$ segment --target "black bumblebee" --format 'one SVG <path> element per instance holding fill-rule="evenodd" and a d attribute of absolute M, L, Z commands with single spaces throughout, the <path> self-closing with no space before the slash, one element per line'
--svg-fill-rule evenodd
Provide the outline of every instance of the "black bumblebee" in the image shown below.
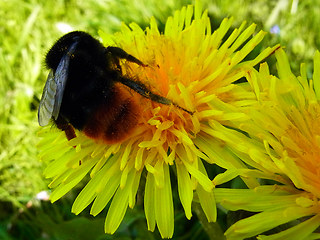
<path fill-rule="evenodd" d="M 122 141 L 128 138 L 137 124 L 140 113 L 140 106 L 127 91 L 124 91 L 123 84 L 146 98 L 159 103 L 167 105 L 172 104 L 189 113 L 192 113 L 177 105 L 170 100 L 154 93 L 150 90 L 142 83 L 129 78 L 123 75 L 119 61 L 121 58 L 144 67 L 148 67 L 139 60 L 118 47 L 105 47 L 97 40 L 87 33 L 79 31 L 75 31 L 62 36 L 53 46 L 46 55 L 46 66 L 51 70 L 44 88 L 38 111 L 38 121 L 40 126 L 48 125 L 51 118 L 58 128 L 65 131 L 68 140 L 76 137 L 74 128 L 84 132 L 87 136 L 98 140 L 101 139 L 110 144 Z"/>

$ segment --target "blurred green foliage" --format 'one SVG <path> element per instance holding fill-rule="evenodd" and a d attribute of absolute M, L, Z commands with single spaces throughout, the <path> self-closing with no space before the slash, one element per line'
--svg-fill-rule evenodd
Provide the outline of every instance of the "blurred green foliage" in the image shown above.
<path fill-rule="evenodd" d="M 43 63 L 46 52 L 58 37 L 63 34 L 59 28 L 63 22 L 75 30 L 83 30 L 97 36 L 98 29 L 108 33 L 118 31 L 122 22 L 129 23 L 134 21 L 144 28 L 148 25 L 151 16 L 155 17 L 162 30 L 167 17 L 183 6 L 193 1 L 183 0 L 178 1 L 172 0 L 161 1 L 153 0 L 80 0 L 58 0 L 54 1 L 34 0 L 1 0 L 0 6 L 0 142 L 0 239 L 88 239 L 84 229 L 93 229 L 94 234 L 88 230 L 92 239 L 106 239 L 103 233 L 103 223 L 105 215 L 101 214 L 96 218 L 90 218 L 88 212 L 76 218 L 69 212 L 74 196 L 67 197 L 56 204 L 34 200 L 35 195 L 42 190 L 47 189 L 47 181 L 43 178 L 42 173 L 44 167 L 37 157 L 38 151 L 36 147 L 38 139 L 37 109 L 47 73 Z M 293 72 L 298 73 L 300 62 L 306 62 L 311 73 L 312 59 L 315 49 L 320 48 L 320 33 L 318 29 L 320 22 L 320 0 L 219 0 L 203 0 L 204 8 L 208 9 L 212 19 L 213 26 L 218 26 L 222 18 L 233 16 L 235 27 L 245 20 L 249 23 L 256 22 L 259 28 L 272 33 L 267 36 L 263 47 L 280 43 L 285 47 L 291 61 Z M 160 239 L 159 234 L 147 232 L 142 209 L 138 208 L 128 212 L 124 223 L 116 235 L 107 238 L 128 239 L 134 238 L 142 240 L 145 235 L 150 239 Z M 180 206 L 176 206 L 176 236 L 180 239 L 205 239 L 206 236 L 195 216 L 191 222 L 186 220 Z"/>

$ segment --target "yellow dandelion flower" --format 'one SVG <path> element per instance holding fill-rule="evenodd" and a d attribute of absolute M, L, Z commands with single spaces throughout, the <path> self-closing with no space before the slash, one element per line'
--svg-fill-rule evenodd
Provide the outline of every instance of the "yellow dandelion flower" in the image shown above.
<path fill-rule="evenodd" d="M 227 208 L 233 210 L 243 209 L 254 212 L 262 212 L 237 222 L 227 230 L 226 235 L 228 239 L 243 239 L 257 235 L 286 223 L 291 223 L 291 227 L 278 233 L 267 236 L 261 235 L 257 239 L 265 240 L 288 239 L 301 240 L 320 239 L 320 234 L 317 230 L 320 225 L 320 140 L 320 93 L 319 89 L 320 83 L 320 52 L 316 53 L 314 59 L 314 69 L 313 80 L 308 80 L 305 65 L 301 65 L 301 76 L 297 77 L 292 74 L 286 54 L 281 48 L 275 52 L 279 78 L 270 75 L 267 64 L 262 64 L 259 71 L 253 70 L 248 72 L 247 78 L 256 94 L 257 102 L 249 109 L 248 113 L 253 120 L 242 124 L 240 128 L 249 133 L 251 137 L 261 141 L 266 149 L 260 153 L 261 159 L 251 156 L 251 161 L 256 164 L 247 163 L 255 166 L 259 171 L 259 178 L 272 179 L 282 184 L 271 186 L 266 185 L 246 190 L 216 189 L 217 201 L 222 203 Z M 254 176 L 247 168 L 238 172 L 242 171 L 249 176 Z"/>
<path fill-rule="evenodd" d="M 232 19 L 224 19 L 219 28 L 212 33 L 207 11 L 203 13 L 198 0 L 195 5 L 183 8 L 167 21 L 163 35 L 159 32 L 155 20 L 151 19 L 150 27 L 144 31 L 134 23 L 128 27 L 124 25 L 120 33 L 110 36 L 100 32 L 104 45 L 116 45 L 143 62 L 146 66 L 142 66 L 126 61 L 120 62 L 123 73 L 143 83 L 154 92 L 171 100 L 172 104 L 166 105 L 151 101 L 130 90 L 128 94 L 141 108 L 135 130 L 130 133 L 130 137 L 119 143 L 109 144 L 90 139 L 82 132 L 76 131 L 77 137 L 67 142 L 63 132 L 45 128 L 41 134 L 43 138 L 39 145 L 42 151 L 41 158 L 48 163 L 44 176 L 53 179 L 49 186 L 54 189 L 50 197 L 53 202 L 59 199 L 89 174 L 90 180 L 80 193 L 73 204 L 72 211 L 77 215 L 91 203 L 91 215 L 98 215 L 111 200 L 105 223 L 105 232 L 113 234 L 119 226 L 128 207 L 133 208 L 136 201 L 136 196 L 143 170 L 146 170 L 146 182 L 144 192 L 144 208 L 149 230 L 154 231 L 156 224 L 163 238 L 172 237 L 174 229 L 174 213 L 169 166 L 175 167 L 177 179 L 179 196 L 187 218 L 192 217 L 191 206 L 194 194 L 197 194 L 201 206 L 209 222 L 216 221 L 216 207 L 213 192 L 215 185 L 208 176 L 202 161 L 206 161 L 211 164 L 217 164 L 225 168 L 232 166 L 244 167 L 233 153 L 229 151 L 222 140 L 218 139 L 220 129 L 212 127 L 219 124 L 232 126 L 232 122 L 245 120 L 246 116 L 235 110 L 246 102 L 246 93 L 241 86 L 232 83 L 245 76 L 246 72 L 273 52 L 277 47 L 267 49 L 253 59 L 244 61 L 244 59 L 262 39 L 265 33 L 261 31 L 252 37 L 255 31 L 254 24 L 245 29 L 245 22 L 224 41 L 225 36 L 232 24 Z"/>

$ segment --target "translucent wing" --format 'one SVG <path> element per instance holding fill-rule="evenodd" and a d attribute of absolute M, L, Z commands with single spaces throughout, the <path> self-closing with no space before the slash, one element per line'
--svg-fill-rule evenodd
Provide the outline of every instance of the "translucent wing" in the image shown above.
<path fill-rule="evenodd" d="M 68 72 L 69 67 L 70 55 L 73 54 L 75 45 L 77 43 L 74 43 L 69 49 L 67 53 L 63 57 L 60 62 L 55 73 L 55 82 L 57 87 L 56 89 L 55 102 L 52 114 L 52 116 L 55 120 L 58 118 L 61 105 L 64 92 L 66 83 L 67 82 Z"/>
<path fill-rule="evenodd" d="M 52 116 L 55 101 L 56 87 L 57 89 L 54 79 L 53 71 L 51 70 L 49 74 L 44 88 L 43 91 L 39 106 L 38 115 L 38 121 L 40 126 L 46 126 L 49 122 Z"/>
<path fill-rule="evenodd" d="M 74 42 L 70 47 L 67 52 L 62 58 L 54 74 L 52 70 L 50 72 L 47 79 L 43 92 L 42 97 L 40 101 L 38 113 L 38 121 L 40 126 L 46 126 L 49 122 L 52 117 L 56 120 L 58 118 L 59 114 L 65 87 L 67 81 L 69 64 L 70 60 L 70 56 L 74 53 L 77 43 L 78 42 Z"/>

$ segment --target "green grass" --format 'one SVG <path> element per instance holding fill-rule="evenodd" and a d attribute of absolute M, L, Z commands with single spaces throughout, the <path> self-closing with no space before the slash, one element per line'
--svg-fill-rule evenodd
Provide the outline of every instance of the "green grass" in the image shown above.
<path fill-rule="evenodd" d="M 68 23 L 73 29 L 84 30 L 96 36 L 99 29 L 110 34 L 120 29 L 121 22 L 129 23 L 133 21 L 144 27 L 148 26 L 151 15 L 155 17 L 162 30 L 167 17 L 172 15 L 174 11 L 191 2 L 170 0 L 165 1 L 147 0 L 136 1 L 122 0 L 87 1 L 67 0 L 46 1 L 36 0 L 13 0 L 9 1 L 3 0 L 0 4 L 0 169 L 0 209 L 5 209 L 0 215 L 1 224 L 0 233 L 0 239 L 10 239 L 9 235 L 5 234 L 7 224 L 24 225 L 39 230 L 39 234 L 43 229 L 36 220 L 34 225 L 19 220 L 19 209 L 26 209 L 25 205 L 41 190 L 47 189 L 47 181 L 43 178 L 42 173 L 44 167 L 37 157 L 38 153 L 36 146 L 38 140 L 37 133 L 39 129 L 37 121 L 37 109 L 48 71 L 44 67 L 43 63 L 46 52 L 58 37 L 64 34 L 56 27 L 58 23 Z M 214 1 L 204 0 L 204 6 L 209 9 L 209 13 L 212 17 L 214 26 L 218 25 L 223 17 L 233 16 L 235 20 L 234 26 L 238 26 L 243 20 L 258 23 L 258 28 L 268 31 L 275 25 L 279 26 L 281 33 L 268 35 L 263 45 L 270 46 L 280 42 L 285 48 L 291 60 L 293 71 L 298 74 L 300 62 L 306 62 L 311 73 L 312 59 L 315 49 L 319 48 L 320 34 L 318 27 L 320 23 L 320 1 L 308 0 L 301 1 L 291 0 L 269 1 L 265 0 L 257 1 L 250 0 L 246 1 L 218 0 Z M 53 213 L 49 212 L 50 219 L 57 224 L 64 222 L 63 216 L 67 213 L 58 213 L 63 209 L 69 212 L 71 201 L 66 204 L 60 204 L 61 208 L 56 209 L 59 218 L 52 217 Z M 40 219 L 44 216 L 42 211 Z M 41 203 L 38 207 L 42 208 Z"/>

